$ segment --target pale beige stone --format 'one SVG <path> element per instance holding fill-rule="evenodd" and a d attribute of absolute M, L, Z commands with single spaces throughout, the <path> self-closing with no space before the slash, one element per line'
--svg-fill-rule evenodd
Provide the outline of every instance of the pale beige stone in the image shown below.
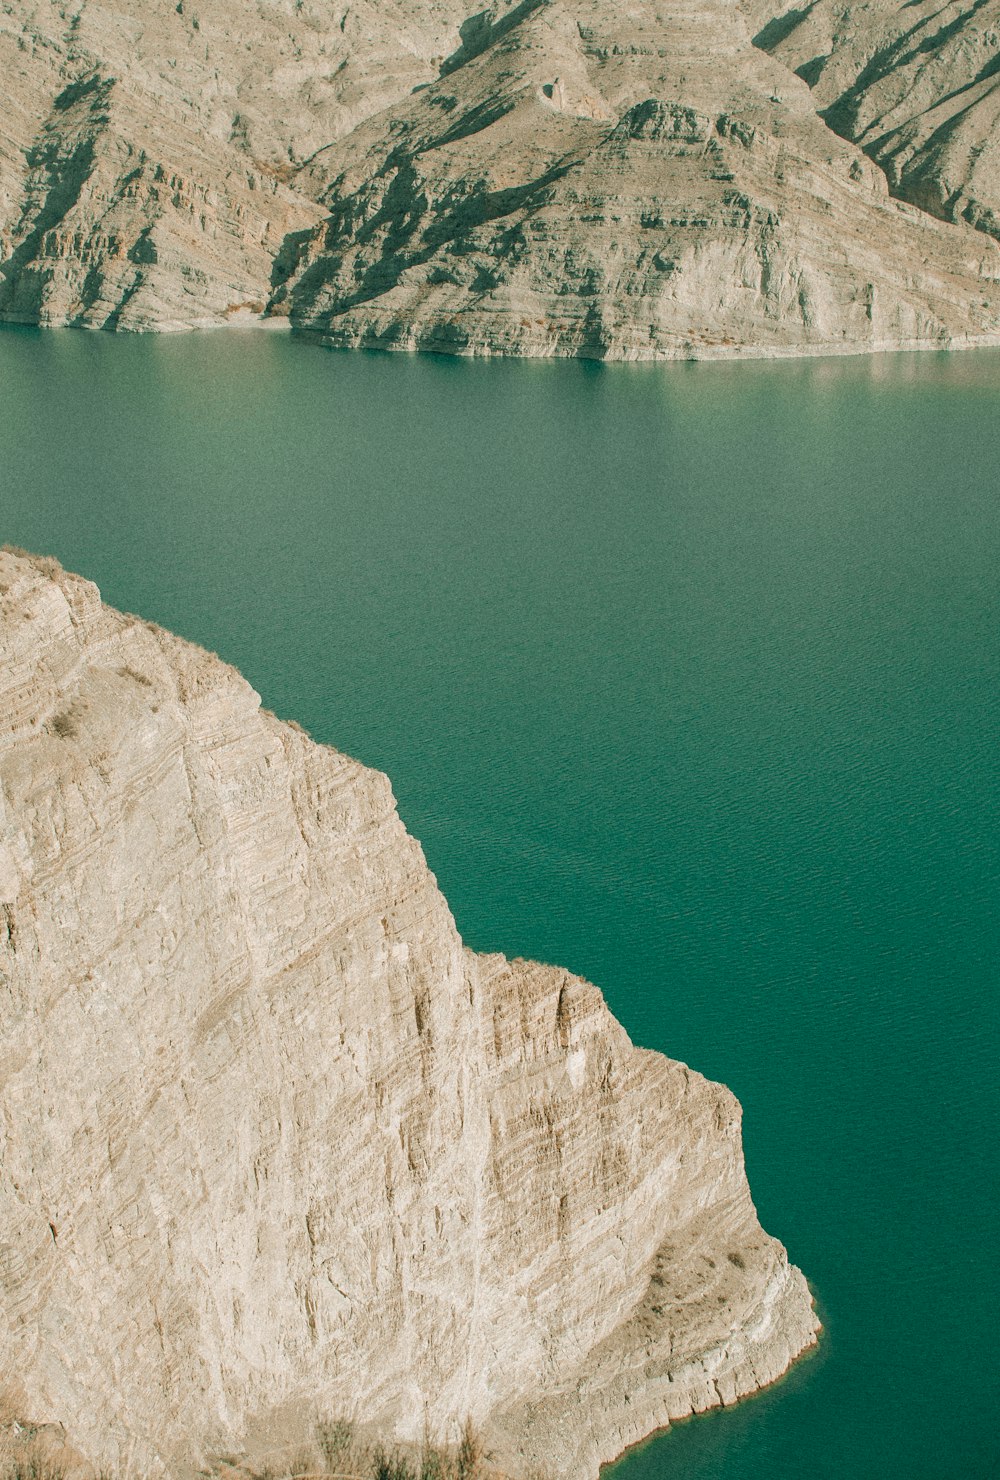
<path fill-rule="evenodd" d="M 296 325 L 335 344 L 631 359 L 852 352 L 893 347 L 994 342 L 1000 322 L 1000 256 L 993 241 L 963 225 L 951 228 L 890 198 L 884 173 L 820 121 L 806 83 L 754 46 L 743 13 L 727 0 L 637 0 L 623 8 L 596 0 L 554 1 L 536 8 L 461 68 L 360 127 L 310 163 L 315 192 L 332 206 L 330 220 L 303 237 L 287 285 L 274 296 Z M 567 106 L 568 98 L 588 99 L 587 108 Z"/>
<path fill-rule="evenodd" d="M 815 1338 L 818 1324 L 803 1277 L 759 1226 L 744 1173 L 737 1101 L 682 1064 L 634 1047 L 596 989 L 563 970 L 466 951 L 419 847 L 399 822 L 388 780 L 268 714 L 247 682 L 215 657 L 101 603 L 96 587 L 48 562 L 1 553 L 0 578 L 0 1385 L 17 1381 L 26 1417 L 59 1425 L 94 1463 L 179 1476 L 214 1452 L 308 1433 L 316 1413 L 348 1415 L 398 1439 L 453 1438 L 470 1415 L 512 1477 L 543 1459 L 554 1476 L 585 1480 L 626 1445 L 673 1418 L 742 1396 L 778 1376 Z"/>

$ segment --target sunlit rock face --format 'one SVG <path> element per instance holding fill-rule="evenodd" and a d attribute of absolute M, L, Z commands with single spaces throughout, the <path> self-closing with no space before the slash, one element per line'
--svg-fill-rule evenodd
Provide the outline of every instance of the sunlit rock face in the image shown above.
<path fill-rule="evenodd" d="M 812 353 L 993 342 L 1000 336 L 996 27 L 985 12 L 819 4 L 783 13 L 755 0 L 679 0 L 666 7 L 653 0 L 518 0 L 472 14 L 455 0 L 369 0 L 333 9 L 306 1 L 208 0 L 156 7 L 111 0 L 70 13 L 57 0 L 13 0 L 0 16 L 5 113 L 0 139 L 0 320 L 166 330 L 262 319 L 294 326 L 338 345 L 623 359 Z"/>
<path fill-rule="evenodd" d="M 945 220 L 966 222 L 1000 239 L 1000 5 L 991 0 L 966 7 L 933 4 L 930 0 L 870 0 L 858 5 L 826 0 L 800 7 L 750 0 L 748 6 L 757 44 L 798 74 L 812 89 L 815 106 L 832 129 L 857 144 L 882 168 L 894 194 Z"/>
<path fill-rule="evenodd" d="M 684 1066 L 633 1046 L 595 988 L 560 969 L 466 951 L 419 846 L 399 821 L 388 780 L 266 713 L 248 683 L 217 658 L 101 603 L 97 588 L 48 561 L 0 553 L 0 1370 L 33 1421 L 59 1423 L 94 1463 L 176 1475 L 269 1430 L 307 1434 L 317 1413 L 352 1416 L 392 1439 L 453 1438 L 470 1415 L 508 1474 L 521 1477 L 543 1459 L 551 1474 L 579 1480 L 657 1425 L 749 1392 L 778 1376 L 815 1337 L 817 1323 L 804 1279 L 758 1223 L 744 1173 L 736 1099 Z"/>

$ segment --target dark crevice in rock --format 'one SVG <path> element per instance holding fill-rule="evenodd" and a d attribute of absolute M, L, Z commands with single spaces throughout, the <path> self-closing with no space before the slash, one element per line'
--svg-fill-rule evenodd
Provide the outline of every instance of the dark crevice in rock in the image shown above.
<path fill-rule="evenodd" d="M 481 55 L 518 26 L 528 16 L 551 0 L 522 0 L 517 5 L 497 19 L 492 10 L 486 9 L 471 16 L 459 27 L 460 46 L 441 63 L 440 76 L 447 76 Z"/>
<path fill-rule="evenodd" d="M 960 125 L 980 98 L 972 93 L 1000 73 L 1000 54 L 993 56 L 973 75 L 915 105 L 912 116 L 901 123 L 891 123 L 901 101 L 895 79 L 914 72 L 919 79 L 928 60 L 940 54 L 966 32 L 991 0 L 975 0 L 957 12 L 950 5 L 916 21 L 872 51 L 851 84 L 817 113 L 834 133 L 858 145 L 884 174 L 890 195 L 949 222 L 965 221 L 989 235 L 1000 238 L 996 213 L 990 203 L 977 201 L 953 182 L 954 166 L 948 169 L 944 151 L 958 137 Z M 813 0 L 813 4 L 772 19 L 752 37 L 755 45 L 768 52 L 777 51 L 815 11 L 822 0 Z M 814 55 L 794 68 L 797 76 L 815 89 L 845 38 L 835 31 L 833 52 Z M 959 106 L 925 138 L 920 138 L 920 120 L 932 111 L 967 98 L 964 106 Z M 970 167 L 983 150 L 969 151 Z M 882 109 L 871 107 L 883 95 Z M 851 33 L 843 33 L 850 45 Z"/>
<path fill-rule="evenodd" d="M 314 321 L 318 307 L 323 316 L 333 317 L 389 292 L 410 269 L 425 264 L 445 247 L 459 257 L 480 247 L 469 237 L 482 227 L 514 215 L 527 215 L 543 206 L 553 185 L 571 170 L 574 160 L 558 162 L 543 174 L 520 185 L 501 190 L 456 188 L 436 200 L 428 198 L 423 180 L 410 160 L 396 169 L 370 217 L 355 196 L 344 201 L 328 226 L 324 250 L 330 254 L 311 263 L 291 290 L 291 316 L 294 322 Z M 338 284 L 347 254 L 362 253 L 354 268 L 354 285 Z M 471 290 L 482 293 L 493 288 L 488 269 L 480 268 Z M 319 300 L 326 289 L 333 289 L 332 302 L 320 305 Z"/>
<path fill-rule="evenodd" d="M 0 263 L 0 312 L 14 308 L 23 313 L 29 305 L 36 316 L 42 308 L 43 278 L 36 262 L 48 233 L 54 230 L 79 200 L 96 163 L 96 140 L 109 124 L 108 104 L 115 80 L 94 74 L 68 85 L 54 101 L 52 112 L 27 157 L 29 173 L 21 219 L 13 234 L 17 244 L 5 262 Z"/>

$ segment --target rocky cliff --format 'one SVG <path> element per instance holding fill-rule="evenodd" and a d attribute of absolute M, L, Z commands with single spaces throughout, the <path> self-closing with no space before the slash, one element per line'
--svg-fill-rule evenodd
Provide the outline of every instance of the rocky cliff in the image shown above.
<path fill-rule="evenodd" d="M 1 553 L 0 578 L 0 1382 L 35 1422 L 60 1423 L 95 1463 L 179 1475 L 218 1452 L 308 1429 L 317 1414 L 352 1416 L 398 1439 L 450 1438 L 470 1415 L 512 1477 L 544 1460 L 551 1475 L 583 1480 L 630 1442 L 677 1417 L 736 1399 L 777 1377 L 815 1337 L 817 1325 L 804 1279 L 758 1223 L 744 1173 L 737 1101 L 684 1066 L 633 1046 L 595 988 L 560 969 L 466 951 L 419 848 L 398 820 L 388 780 L 268 714 L 246 681 L 215 657 L 101 603 L 96 587 L 46 561 Z"/>
<path fill-rule="evenodd" d="M 474 14 L 456 0 L 373 0 L 328 6 L 309 0 L 190 0 L 155 8 L 121 0 L 0 0 L 0 55 L 6 94 L 0 133 L 0 319 L 138 329 L 205 325 L 264 315 L 339 344 L 602 358 L 703 357 L 1000 341 L 1000 248 L 997 244 L 996 23 L 984 7 L 818 3 L 784 12 L 760 0 L 628 0 L 501 0 Z"/>

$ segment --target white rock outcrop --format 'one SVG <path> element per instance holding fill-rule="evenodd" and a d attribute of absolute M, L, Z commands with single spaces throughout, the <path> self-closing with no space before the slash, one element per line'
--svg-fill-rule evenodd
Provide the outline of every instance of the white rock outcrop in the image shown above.
<path fill-rule="evenodd" d="M 162 630 L 103 606 L 95 586 L 46 560 L 0 553 L 0 1378 L 34 1422 L 61 1423 L 92 1462 L 175 1476 L 256 1434 L 305 1432 L 317 1412 L 350 1415 L 397 1439 L 451 1435 L 471 1415 L 507 1474 L 521 1476 L 543 1461 L 553 1476 L 586 1480 L 628 1443 L 681 1415 L 731 1401 L 774 1379 L 814 1340 L 818 1325 L 804 1279 L 758 1223 L 743 1169 L 739 1107 L 730 1091 L 659 1055 L 634 1047 L 596 989 L 563 970 L 466 951 L 420 849 L 398 819 L 388 780 L 273 717 L 233 668 Z"/>

